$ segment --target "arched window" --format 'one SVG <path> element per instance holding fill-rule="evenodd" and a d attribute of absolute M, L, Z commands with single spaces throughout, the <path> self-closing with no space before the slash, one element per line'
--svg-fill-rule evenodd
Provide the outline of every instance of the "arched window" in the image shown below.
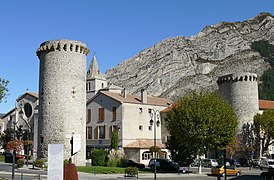
<path fill-rule="evenodd" d="M 142 153 L 142 160 L 149 160 L 153 157 L 151 152 L 150 151 L 146 151 Z"/>

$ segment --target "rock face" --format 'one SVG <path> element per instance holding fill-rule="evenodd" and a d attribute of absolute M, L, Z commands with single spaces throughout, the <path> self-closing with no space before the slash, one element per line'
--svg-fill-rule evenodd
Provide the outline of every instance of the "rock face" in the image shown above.
<path fill-rule="evenodd" d="M 274 45 L 274 18 L 267 13 L 262 13 L 257 16 L 243 22 L 222 22 L 218 24 L 206 27 L 196 35 L 188 38 L 182 36 L 165 39 L 151 47 L 144 50 L 135 56 L 125 61 L 116 67 L 110 69 L 106 72 L 106 76 L 109 82 L 125 88 L 132 93 L 137 93 L 145 87 L 150 95 L 163 97 L 172 99 L 185 94 L 191 91 L 204 89 L 211 90 L 217 90 L 218 86 L 216 82 L 219 76 L 239 72 L 247 72 L 256 73 L 260 76 L 266 70 L 270 67 L 259 54 L 251 49 L 252 42 L 262 40 L 266 40 Z"/>

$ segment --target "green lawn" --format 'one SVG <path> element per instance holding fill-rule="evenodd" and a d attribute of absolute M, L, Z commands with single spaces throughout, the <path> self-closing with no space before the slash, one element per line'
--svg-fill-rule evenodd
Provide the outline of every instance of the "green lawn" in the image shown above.
<path fill-rule="evenodd" d="M 90 173 L 97 174 L 124 174 L 125 168 L 117 167 L 113 167 L 97 166 L 77 166 L 77 171 L 80 172 Z M 140 170 L 139 173 L 151 173 L 150 169 L 143 169 L 145 170 Z"/>
<path fill-rule="evenodd" d="M 0 155 L 0 162 L 4 162 L 4 156 L 2 155 Z"/>

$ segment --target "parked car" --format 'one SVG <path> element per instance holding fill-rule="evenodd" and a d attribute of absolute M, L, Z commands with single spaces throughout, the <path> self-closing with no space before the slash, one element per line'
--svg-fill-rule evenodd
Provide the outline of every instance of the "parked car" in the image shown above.
<path fill-rule="evenodd" d="M 241 166 L 239 161 L 235 159 L 227 159 L 227 162 L 229 162 L 230 166 L 234 166 L 239 167 Z"/>
<path fill-rule="evenodd" d="M 218 163 L 216 159 L 203 159 L 202 162 L 202 166 L 212 168 L 210 167 L 214 167 L 218 165 Z"/>
<path fill-rule="evenodd" d="M 12 153 L 8 152 L 4 152 L 2 155 L 5 157 L 5 161 L 3 162 L 8 163 L 13 163 L 13 157 Z M 16 155 L 15 162 L 16 164 L 18 159 L 22 159 L 26 157 L 23 155 Z"/>
<path fill-rule="evenodd" d="M 241 170 L 237 169 L 233 166 L 227 166 L 226 169 L 226 175 L 229 176 L 240 176 L 241 174 Z M 224 176 L 225 172 L 224 166 L 215 166 L 217 167 L 213 167 L 211 170 L 211 173 L 214 175 L 219 175 Z"/>
<path fill-rule="evenodd" d="M 252 166 L 255 167 L 259 167 L 259 159 L 252 159 Z"/>
<path fill-rule="evenodd" d="M 263 159 L 260 163 L 260 168 L 261 170 L 270 171 L 270 170 L 274 171 L 274 160 L 272 159 Z"/>
<path fill-rule="evenodd" d="M 244 167 L 248 167 L 250 164 L 249 165 L 249 160 L 246 158 L 239 158 L 238 161 L 240 164 L 240 166 Z"/>
<path fill-rule="evenodd" d="M 144 169 L 145 167 L 145 165 L 141 163 L 136 162 L 132 160 L 127 159 L 125 160 L 124 161 L 125 165 L 124 163 L 125 167 L 129 167 L 129 166 L 133 167 L 137 167 L 139 169 Z"/>
<path fill-rule="evenodd" d="M 179 168 L 179 167 L 178 163 L 170 161 L 171 160 L 166 159 L 156 158 L 157 159 L 153 158 L 149 161 L 148 168 L 149 166 L 151 170 L 154 171 L 155 165 L 155 159 L 156 161 L 156 168 L 157 172 L 178 172 Z"/>

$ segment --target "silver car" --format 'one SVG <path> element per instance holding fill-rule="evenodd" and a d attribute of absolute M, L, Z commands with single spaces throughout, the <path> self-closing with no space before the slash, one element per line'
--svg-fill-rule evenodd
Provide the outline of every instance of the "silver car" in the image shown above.
<path fill-rule="evenodd" d="M 202 162 L 202 166 L 211 168 L 212 167 L 218 166 L 218 163 L 216 159 L 203 159 Z"/>

